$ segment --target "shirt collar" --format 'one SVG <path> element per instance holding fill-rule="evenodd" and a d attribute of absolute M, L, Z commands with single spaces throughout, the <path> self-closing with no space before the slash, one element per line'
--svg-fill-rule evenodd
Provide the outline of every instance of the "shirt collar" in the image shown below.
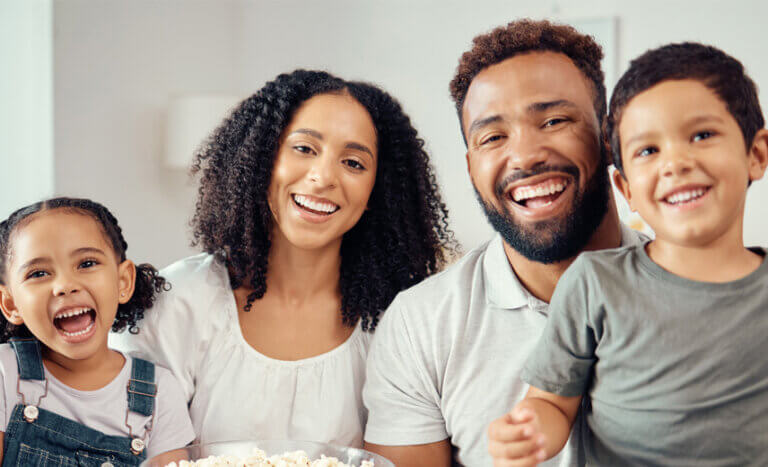
<path fill-rule="evenodd" d="M 545 308 L 548 304 L 533 296 L 520 282 L 508 260 L 501 235 L 497 233 L 489 243 L 486 249 L 483 260 L 483 272 L 487 293 L 486 298 L 489 304 L 502 309 L 514 309 L 528 307 L 536 309 Z M 648 240 L 646 236 L 626 226 L 621 223 L 621 246 L 635 245 Z"/>

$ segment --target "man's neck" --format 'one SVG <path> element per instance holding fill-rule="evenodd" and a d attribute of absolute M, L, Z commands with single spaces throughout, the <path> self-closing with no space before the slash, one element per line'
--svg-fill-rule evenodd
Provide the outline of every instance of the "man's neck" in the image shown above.
<path fill-rule="evenodd" d="M 570 264 L 575 260 L 576 256 L 559 262 L 546 264 L 529 260 L 504 242 L 504 249 L 508 260 L 519 280 L 532 295 L 545 302 L 549 303 L 553 294 L 557 282 Z M 591 237 L 588 243 L 581 251 L 588 251 L 619 247 L 622 239 L 620 222 L 614 202 L 611 200 L 606 214 L 603 220 Z"/>

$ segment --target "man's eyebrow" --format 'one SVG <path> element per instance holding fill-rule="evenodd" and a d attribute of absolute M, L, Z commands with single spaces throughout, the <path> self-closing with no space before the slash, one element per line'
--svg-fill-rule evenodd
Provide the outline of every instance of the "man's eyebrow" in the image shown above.
<path fill-rule="evenodd" d="M 309 135 L 314 137 L 320 140 L 323 140 L 323 135 L 319 132 L 315 130 L 303 128 L 300 128 L 295 130 L 291 133 L 300 133 Z"/>
<path fill-rule="evenodd" d="M 563 108 L 570 108 L 577 109 L 578 107 L 576 104 L 568 100 L 560 99 L 560 100 L 540 102 L 536 102 L 529 105 L 527 111 L 533 113 L 538 113 L 546 111 L 551 109 L 560 107 Z"/>
<path fill-rule="evenodd" d="M 473 121 L 469 129 L 468 134 L 471 135 L 475 131 L 490 124 L 498 122 L 502 120 L 502 117 L 499 115 L 494 115 L 487 117 Z"/>
<path fill-rule="evenodd" d="M 365 145 L 353 142 L 350 142 L 345 145 L 346 148 L 360 151 L 368 153 L 371 157 L 375 159 L 375 157 L 372 151 L 366 146 Z"/>

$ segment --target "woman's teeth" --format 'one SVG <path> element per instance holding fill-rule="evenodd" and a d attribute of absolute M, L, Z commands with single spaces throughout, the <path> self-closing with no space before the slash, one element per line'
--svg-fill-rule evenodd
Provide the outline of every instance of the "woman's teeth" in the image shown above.
<path fill-rule="evenodd" d="M 686 202 L 695 199 L 700 198 L 708 190 L 703 188 L 691 190 L 677 192 L 665 198 L 665 201 L 670 204 L 677 204 Z"/>
<path fill-rule="evenodd" d="M 298 205 L 311 210 L 329 214 L 334 212 L 340 208 L 332 203 L 320 202 L 314 201 L 307 197 L 303 195 L 296 194 L 292 196 L 294 200 Z"/>

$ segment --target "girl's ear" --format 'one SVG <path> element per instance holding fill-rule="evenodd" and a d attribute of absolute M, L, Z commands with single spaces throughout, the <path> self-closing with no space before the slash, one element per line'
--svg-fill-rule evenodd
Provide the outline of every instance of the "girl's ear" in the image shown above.
<path fill-rule="evenodd" d="M 118 267 L 118 289 L 119 293 L 118 300 L 119 304 L 125 304 L 130 300 L 134 292 L 136 275 L 136 268 L 133 262 L 129 260 L 124 260 Z"/>
<path fill-rule="evenodd" d="M 618 169 L 614 169 L 612 175 L 613 181 L 616 187 L 622 194 L 626 200 L 632 212 L 637 212 L 633 205 L 631 192 L 627 181 Z"/>
<path fill-rule="evenodd" d="M 23 324 L 23 319 L 17 309 L 15 303 L 6 286 L 0 286 L 0 308 L 4 317 L 11 323 L 15 325 L 19 325 Z"/>
<path fill-rule="evenodd" d="M 764 129 L 760 129 L 756 134 L 748 154 L 749 160 L 749 178 L 750 182 L 760 179 L 765 172 L 768 165 L 768 130 Z"/>

